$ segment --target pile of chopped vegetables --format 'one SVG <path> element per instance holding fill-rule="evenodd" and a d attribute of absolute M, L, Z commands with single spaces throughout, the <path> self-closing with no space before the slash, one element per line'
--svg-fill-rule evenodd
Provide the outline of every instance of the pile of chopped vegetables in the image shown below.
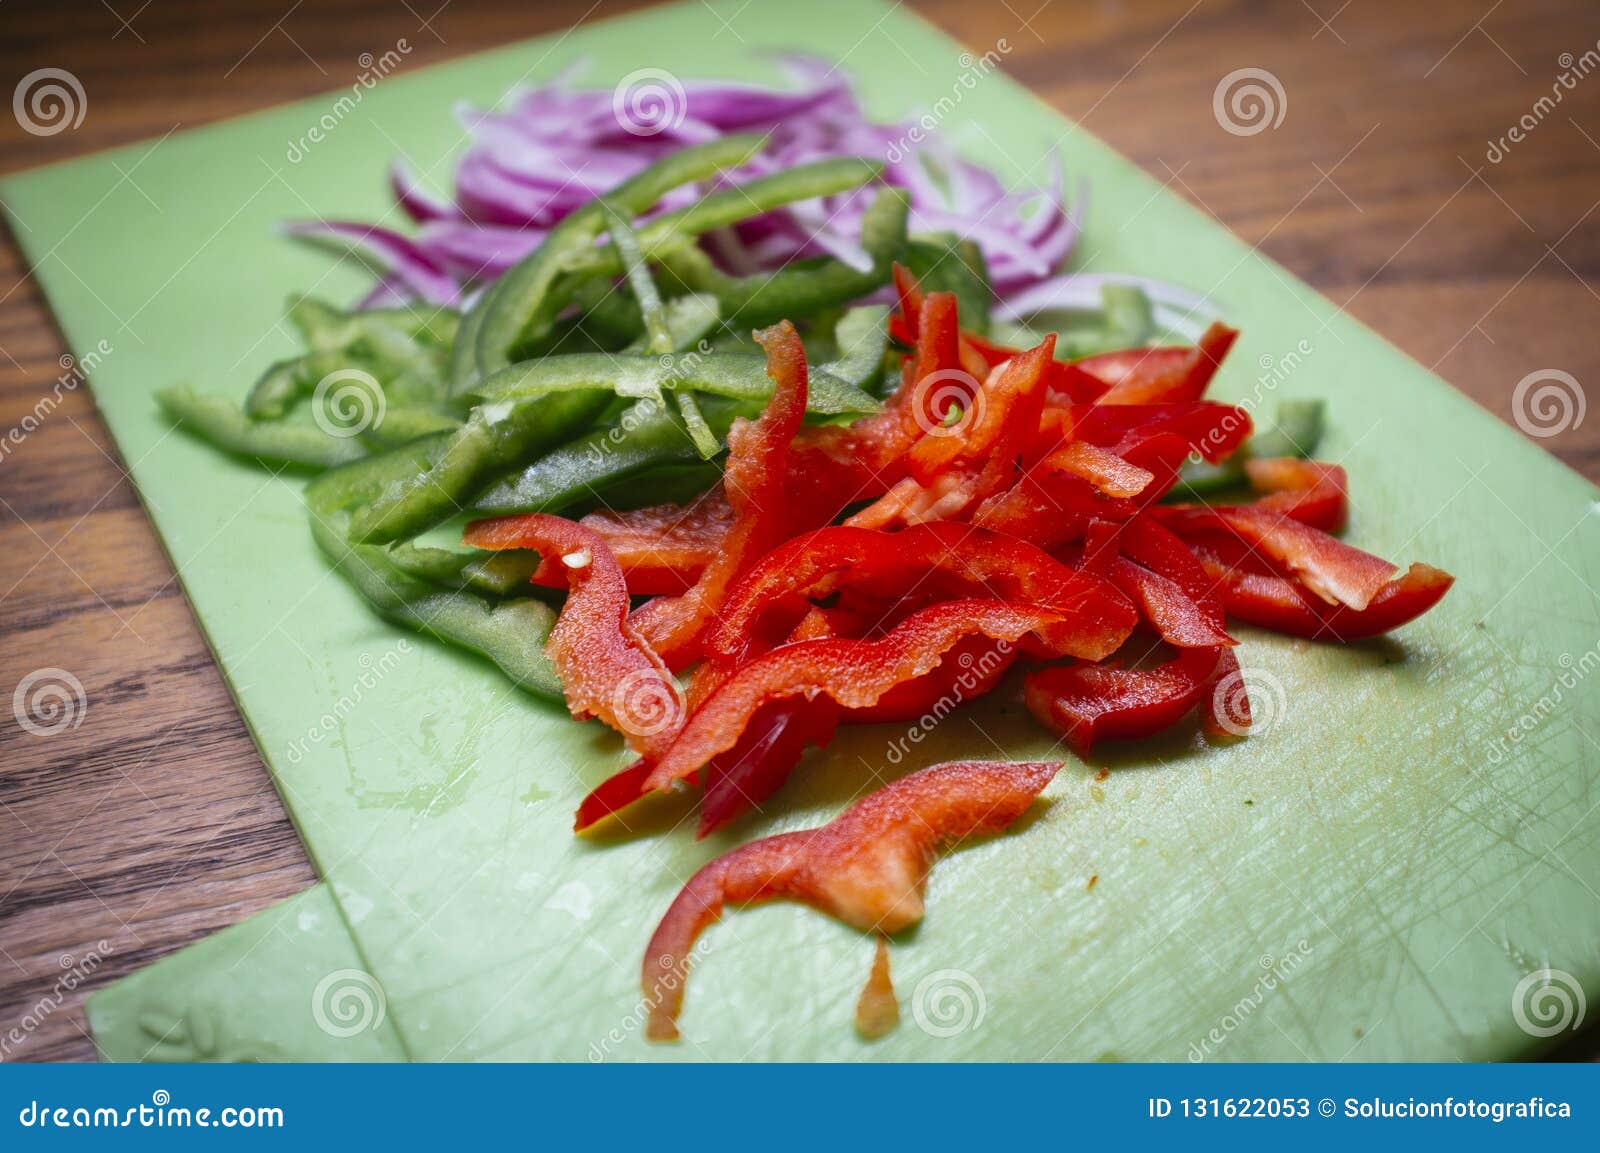
<path fill-rule="evenodd" d="M 1145 737 L 1195 716 L 1208 737 L 1232 740 L 1250 728 L 1233 624 L 1336 643 L 1392 630 L 1436 605 L 1453 578 L 1422 563 L 1405 570 L 1339 540 L 1349 507 L 1344 469 L 1309 459 L 1322 430 L 1320 404 L 1283 403 L 1274 428 L 1256 432 L 1249 411 L 1205 396 L 1238 333 L 1215 322 L 1192 343 L 1158 344 L 1157 309 L 1140 285 L 1055 278 L 1062 249 L 1031 235 L 1031 216 L 1006 235 L 1050 265 L 1025 284 L 1022 259 L 986 232 L 961 233 L 961 196 L 1002 195 L 989 175 L 946 166 L 947 188 L 964 187 L 948 216 L 933 215 L 906 174 L 822 148 L 810 134 L 864 129 L 843 86 L 813 75 L 811 87 L 760 103 L 746 90 L 705 89 L 675 151 L 658 138 L 650 161 L 596 124 L 590 95 L 560 89 L 533 95 L 487 127 L 460 166 L 457 206 L 433 204 L 402 182 L 402 197 L 432 239 L 406 257 L 430 262 L 438 293 L 391 261 L 386 296 L 403 284 L 412 298 L 349 312 L 306 299 L 290 307 L 308 351 L 269 370 L 239 405 L 175 388 L 160 399 L 173 418 L 227 451 L 322 471 L 306 490 L 314 540 L 353 587 L 386 619 L 488 656 L 515 684 L 615 729 L 635 759 L 578 804 L 577 829 L 620 818 L 648 794 L 698 788 L 701 837 L 770 802 L 810 747 L 827 746 L 838 726 L 933 717 L 1019 679 L 1028 711 L 1083 758 L 1102 740 Z M 861 928 L 889 934 L 918 920 L 930 854 L 939 841 L 1006 826 L 1045 787 L 1058 766 L 965 762 L 915 773 L 865 798 L 823 829 L 755 841 L 705 866 L 673 904 L 647 951 L 643 978 L 654 1038 L 672 1038 L 693 938 L 726 904 L 792 896 Z M 531 181 L 543 151 L 591 145 L 608 160 L 582 195 Z M 780 247 L 774 213 L 799 222 L 841 196 L 856 205 L 850 251 L 832 231 Z M 516 231 L 517 255 L 463 269 L 433 247 L 470 229 Z M 862 1032 L 873 1036 L 893 1022 L 886 953 L 862 999 Z M 1075 308 L 1078 325 L 1039 332 L 998 321 Z M 743 114 L 792 126 L 775 150 L 762 135 L 731 135 Z M 525 180 L 505 182 L 506 140 L 527 144 Z"/>

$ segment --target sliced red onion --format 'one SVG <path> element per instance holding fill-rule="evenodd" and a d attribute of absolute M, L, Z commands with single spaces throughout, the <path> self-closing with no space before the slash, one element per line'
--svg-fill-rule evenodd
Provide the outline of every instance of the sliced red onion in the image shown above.
<path fill-rule="evenodd" d="M 843 73 L 818 57 L 786 53 L 772 58 L 789 87 L 719 82 L 687 82 L 663 111 L 638 106 L 649 132 L 625 121 L 628 93 L 610 86 L 579 88 L 582 62 L 537 87 L 518 89 L 499 111 L 457 106 L 456 116 L 473 141 L 455 167 L 453 204 L 428 193 L 408 166 L 398 162 L 390 174 L 396 199 L 421 229 L 413 240 L 387 229 L 321 222 L 293 226 L 291 232 L 345 243 L 386 273 L 373 299 L 401 293 L 436 302 L 458 300 L 494 280 L 535 247 L 552 224 L 677 147 L 733 132 L 767 132 L 768 148 L 720 183 L 734 183 L 830 157 L 863 156 L 884 162 L 884 180 L 910 194 L 913 231 L 950 231 L 982 248 L 1004 316 L 1019 316 L 1048 307 L 1098 307 L 1097 281 L 1057 275 L 1078 244 L 1085 201 L 1081 191 L 1069 210 L 1059 160 L 1052 155 L 1045 185 L 1009 192 L 995 174 L 907 125 L 868 121 Z M 797 259 L 829 254 L 861 268 L 869 262 L 859 243 L 861 219 L 873 195 L 864 189 L 789 206 L 704 238 L 704 246 L 723 267 L 742 275 L 771 269 Z M 1121 278 L 1145 287 L 1160 315 L 1180 322 L 1192 306 L 1181 290 L 1136 278 Z M 684 187 L 663 201 L 657 212 L 688 203 L 703 191 Z"/>
<path fill-rule="evenodd" d="M 544 230 L 488 226 L 462 221 L 437 221 L 424 226 L 418 234 L 416 244 L 428 256 L 462 282 L 496 279 L 538 246 L 546 234 Z"/>
<path fill-rule="evenodd" d="M 454 279 L 410 238 L 392 230 L 354 222 L 332 221 L 305 221 L 286 224 L 285 231 L 292 235 L 339 244 L 363 257 L 393 281 L 403 285 L 425 301 L 436 304 L 452 304 L 459 298 L 459 288 Z"/>
<path fill-rule="evenodd" d="M 397 159 L 390 168 L 390 184 L 397 200 L 414 222 L 421 224 L 432 221 L 456 219 L 461 215 L 455 205 L 440 199 L 423 189 L 419 178 L 410 164 L 405 159 Z"/>

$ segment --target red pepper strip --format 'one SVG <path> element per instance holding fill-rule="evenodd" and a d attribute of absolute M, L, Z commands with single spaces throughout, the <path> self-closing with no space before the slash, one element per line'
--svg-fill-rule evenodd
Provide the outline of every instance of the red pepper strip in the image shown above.
<path fill-rule="evenodd" d="M 1179 648 L 1211 648 L 1237 643 L 1212 623 L 1210 616 L 1173 580 L 1122 557 L 1117 557 L 1110 562 L 1110 575 L 1115 585 L 1131 598 L 1164 641 Z"/>
<path fill-rule="evenodd" d="M 1019 451 L 1034 440 L 1044 406 L 1044 369 L 1052 361 L 1055 339 L 1051 333 L 1039 346 L 990 371 L 959 425 L 951 428 L 932 427 L 910 450 L 911 474 L 923 483 L 959 462 L 968 465 L 1005 452 L 1014 445 Z"/>
<path fill-rule="evenodd" d="M 800 760 L 808 744 L 824 748 L 832 739 L 839 717 L 839 709 L 827 700 L 809 702 L 799 697 L 771 703 L 757 712 L 735 746 L 713 758 L 706 766 L 705 787 L 696 839 L 703 838 L 724 824 L 758 807 L 781 787 Z"/>
<path fill-rule="evenodd" d="M 987 694 L 998 684 L 1018 654 L 1012 646 L 979 635 L 962 639 L 948 652 L 934 670 L 922 677 L 901 683 L 888 691 L 871 707 L 844 711 L 840 721 L 847 724 L 906 723 L 925 717 L 940 719 L 962 704 Z"/>
<path fill-rule="evenodd" d="M 1062 472 L 1081 477 L 1106 496 L 1117 498 L 1131 498 L 1143 492 L 1155 478 L 1154 473 L 1129 462 L 1103 448 L 1084 441 L 1073 441 L 1050 453 L 1041 463 L 1044 469 Z"/>
<path fill-rule="evenodd" d="M 1111 387 L 1099 397 L 1099 403 L 1110 405 L 1143 404 L 1199 400 L 1204 394 L 1217 369 L 1238 336 L 1238 331 L 1218 322 L 1207 328 L 1197 346 L 1125 350 L 1088 358 L 1066 366 L 1068 381 L 1074 381 L 1081 374 Z"/>
<path fill-rule="evenodd" d="M 1289 635 L 1324 641 L 1345 642 L 1382 634 L 1407 623 L 1435 607 L 1455 581 L 1452 575 L 1426 564 L 1416 563 L 1397 579 L 1382 587 L 1360 611 L 1341 605 L 1330 606 L 1284 577 L 1243 571 L 1215 563 L 1210 556 L 1203 554 L 1208 572 L 1220 583 L 1226 613 L 1238 620 Z"/>
<path fill-rule="evenodd" d="M 1121 519 L 1134 515 L 1138 508 L 1130 501 L 1107 498 L 1079 477 L 1036 469 L 1025 473 L 1013 487 L 986 500 L 977 507 L 971 519 L 972 525 L 1020 537 L 1047 548 L 1079 539 L 1094 518 Z"/>
<path fill-rule="evenodd" d="M 734 519 L 733 509 L 719 486 L 689 506 L 671 504 L 618 512 L 604 508 L 581 518 L 579 524 L 597 533 L 606 542 L 625 575 L 629 595 L 677 595 L 691 588 L 718 553 Z M 545 558 L 532 578 L 536 585 L 565 588 L 568 580 L 558 557 Z"/>
<path fill-rule="evenodd" d="M 1329 602 L 1360 610 L 1366 608 L 1372 598 L 1392 580 L 1399 568 L 1383 559 L 1350 546 L 1323 531 L 1273 511 L 1244 506 L 1215 508 L 1161 508 L 1155 511 L 1162 521 L 1181 535 L 1221 531 L 1227 533 L 1286 570 L 1312 592 Z"/>
<path fill-rule="evenodd" d="M 872 707 L 894 686 L 930 673 L 961 638 L 979 633 L 1010 644 L 1063 618 L 1060 613 L 1042 607 L 1013 605 L 992 600 L 953 600 L 916 611 L 879 640 L 826 639 L 783 646 L 740 667 L 693 715 L 647 781 L 650 788 L 661 789 L 692 775 L 716 755 L 733 746 L 757 710 L 768 702 L 798 695 L 813 699 L 825 695 L 847 709 Z"/>
<path fill-rule="evenodd" d="M 895 264 L 894 281 L 898 297 L 899 310 L 890 317 L 889 332 L 894 339 L 908 347 L 916 347 L 924 337 L 921 318 L 925 297 L 914 276 L 903 265 Z M 956 356 L 952 362 L 976 380 L 981 380 L 990 368 L 1016 355 L 1016 350 L 993 344 L 966 330 L 958 330 Z M 921 378 L 924 373 L 913 377 L 913 381 Z"/>
<path fill-rule="evenodd" d="M 728 435 L 729 450 L 723 481 L 736 518 L 719 551 L 692 588 L 680 597 L 657 597 L 639 608 L 631 618 L 637 630 L 672 668 L 683 668 L 696 658 L 702 633 L 712 623 L 727 589 L 745 567 L 788 535 L 790 520 L 786 491 L 789 445 L 801 425 L 807 404 L 808 376 L 803 346 L 793 325 L 786 320 L 755 334 L 767 352 L 769 374 L 775 382 L 773 396 L 756 422 L 736 421 Z"/>
<path fill-rule="evenodd" d="M 1089 522 L 1084 532 L 1082 555 L 1077 563 L 1080 571 L 1093 574 L 1105 580 L 1111 580 L 1116 561 L 1120 555 L 1122 529 L 1125 522 L 1096 518 Z"/>
<path fill-rule="evenodd" d="M 1084 440 L 1127 458 L 1131 452 L 1157 437 L 1169 434 L 1183 439 L 1189 451 L 1198 453 L 1213 463 L 1230 456 L 1252 431 L 1252 422 L 1246 409 L 1214 402 L 1187 402 L 1075 406 L 1068 411 L 1069 429 L 1067 440 Z"/>
<path fill-rule="evenodd" d="M 909 347 L 915 346 L 919 338 L 918 325 L 924 298 L 920 285 L 910 270 L 897 262 L 893 267 L 893 279 L 897 296 L 898 310 L 890 316 L 889 327 L 890 335 L 898 342 Z"/>
<path fill-rule="evenodd" d="M 880 528 L 961 517 L 978 503 L 1013 486 L 1023 456 L 1034 441 L 1043 404 L 1043 371 L 1052 358 L 1053 334 L 1038 346 L 993 371 L 973 404 L 966 427 L 929 431 L 911 450 L 912 467 L 932 477 L 926 487 L 909 477 L 899 483 L 884 497 L 845 522 L 856 527 Z"/>
<path fill-rule="evenodd" d="M 1127 523 L 1121 535 L 1121 552 L 1130 560 L 1173 583 L 1187 605 L 1174 604 L 1168 607 L 1182 619 L 1193 621 L 1193 626 L 1186 634 L 1191 638 L 1188 643 L 1162 634 L 1171 643 L 1185 648 L 1203 644 L 1228 646 L 1236 643 L 1226 632 L 1226 618 L 1216 583 L 1189 545 L 1148 514 L 1142 514 Z M 1210 637 L 1205 641 L 1198 640 L 1203 636 Z M 1161 624 L 1152 617 L 1152 623 Z"/>
<path fill-rule="evenodd" d="M 1212 683 L 1204 694 L 1200 713 L 1202 729 L 1209 737 L 1222 740 L 1245 735 L 1252 724 L 1252 714 L 1248 691 L 1237 657 L 1231 649 L 1224 649 L 1221 653 Z"/>
<path fill-rule="evenodd" d="M 1348 483 L 1346 471 L 1339 465 L 1293 458 L 1248 459 L 1244 464 L 1252 486 L 1264 495 L 1254 503 L 1254 507 L 1274 511 L 1328 532 L 1338 532 L 1344 528 L 1348 511 Z"/>
<path fill-rule="evenodd" d="M 477 521 L 468 525 L 463 539 L 467 545 L 491 550 L 530 549 L 561 559 L 571 588 L 544 648 L 560 675 L 569 711 L 577 720 L 595 716 L 624 735 L 629 745 L 647 759 L 658 757 L 673 743 L 685 715 L 681 697 L 658 656 L 633 628 L 628 619 L 628 596 L 622 572 L 600 535 L 576 523 L 548 514 L 532 514 Z"/>
<path fill-rule="evenodd" d="M 1059 732 L 1080 758 L 1087 758 L 1095 741 L 1100 738 L 1144 736 L 1171 726 L 1195 708 L 1206 686 L 1212 682 L 1220 657 L 1220 649 L 1190 648 L 1153 670 L 1135 670 L 1092 665 L 1050 666 L 1030 673 L 1025 683 L 1025 702 L 1039 722 Z"/>
<path fill-rule="evenodd" d="M 645 782 L 653 768 L 652 761 L 639 760 L 614 774 L 592 790 L 580 804 L 575 816 L 574 831 L 581 832 L 605 818 L 625 808 L 646 795 Z"/>
<path fill-rule="evenodd" d="M 689 960 L 700 932 L 719 917 L 726 903 L 741 906 L 782 897 L 800 902 L 864 931 L 895 933 L 922 919 L 927 875 L 939 845 L 978 834 L 999 832 L 1024 813 L 1061 767 L 1056 763 L 952 762 L 919 770 L 865 796 L 823 827 L 771 836 L 739 847 L 702 867 L 677 895 L 648 943 L 642 966 L 642 991 L 650 1012 L 645 1035 L 653 1041 L 676 1040 Z"/>
<path fill-rule="evenodd" d="M 1083 576 L 1028 541 L 959 524 L 932 523 L 889 534 L 843 526 L 820 529 L 789 541 L 762 558 L 727 595 L 718 624 L 705 640 L 707 655 L 736 664 L 767 648 L 761 628 L 765 619 L 777 618 L 764 636 L 774 639 L 791 629 L 808 607 L 807 597 L 826 594 L 841 586 L 902 591 L 936 577 L 963 587 L 966 592 L 1049 608 L 1061 614 L 1063 624 L 1043 634 L 1065 653 L 1097 661 L 1118 649 L 1137 620 L 1130 605 L 1105 582 Z"/>

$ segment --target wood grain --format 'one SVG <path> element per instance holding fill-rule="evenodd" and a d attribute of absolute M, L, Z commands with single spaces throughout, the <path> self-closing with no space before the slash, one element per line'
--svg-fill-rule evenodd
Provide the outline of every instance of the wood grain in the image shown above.
<path fill-rule="evenodd" d="M 1515 384 L 1534 370 L 1563 369 L 1583 384 L 1600 380 L 1600 114 L 1600 75 L 1579 80 L 1497 164 L 1485 152 L 1548 93 L 1565 66 L 1600 43 L 1600 12 L 1579 3 L 1393 5 L 1354 0 L 1115 2 L 921 0 L 913 6 L 979 52 L 998 48 L 1004 69 L 1508 422 Z M 0 1055 L 7 1059 L 92 1059 L 79 1004 L 84 993 L 307 886 L 314 877 L 89 398 L 77 388 L 0 461 L 0 690 L 9 695 L 34 669 L 67 668 L 82 682 L 87 702 L 75 726 L 45 737 L 26 732 L 0 708 Z M 223 6 L 168 0 L 73 6 L 15 0 L 0 6 L 0 79 L 8 89 L 36 67 L 68 68 L 84 85 L 89 111 L 79 128 L 43 138 L 0 123 L 0 172 L 27 167 L 187 128 L 346 84 L 360 54 L 409 40 L 408 69 L 629 10 L 631 3 L 444 3 L 433 0 L 252 0 Z M 0 430 L 20 428 L 61 372 L 62 342 L 9 237 L 0 248 Z M 1222 76 L 1245 66 L 1269 70 L 1283 86 L 1287 111 L 1280 126 L 1242 137 L 1221 130 L 1212 97 Z M 1600 417 L 1540 441 L 1590 479 L 1600 478 Z M 730 51 L 758 25 L 764 0 L 724 5 Z"/>

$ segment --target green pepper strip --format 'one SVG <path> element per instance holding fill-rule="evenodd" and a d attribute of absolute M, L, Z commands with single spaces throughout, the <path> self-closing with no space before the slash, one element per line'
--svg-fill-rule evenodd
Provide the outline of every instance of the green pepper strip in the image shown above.
<path fill-rule="evenodd" d="M 660 296 L 652 279 L 637 237 L 629 223 L 612 208 L 612 218 L 608 226 L 609 236 L 615 253 L 623 264 L 627 282 L 643 317 L 646 351 L 658 355 L 670 353 L 677 347 Z"/>
<path fill-rule="evenodd" d="M 605 427 L 597 428 L 528 465 L 520 474 L 494 485 L 475 501 L 475 511 L 491 514 L 560 510 L 598 495 L 617 505 L 610 490 L 615 486 L 647 477 L 658 478 L 663 470 L 678 469 L 689 493 L 704 491 L 720 475 L 712 466 L 701 468 L 696 445 L 680 412 L 652 399 L 642 399 Z M 868 305 L 848 311 L 835 328 L 840 357 L 811 370 L 812 385 L 838 378 L 858 388 L 880 370 L 887 343 L 887 308 Z M 736 416 L 755 417 L 770 393 L 770 381 L 735 398 L 730 391 L 723 398 L 704 390 L 696 400 L 711 431 L 721 442 Z M 700 359 L 702 364 L 725 363 L 746 354 L 717 352 Z M 649 491 L 660 492 L 654 478 Z"/>
<path fill-rule="evenodd" d="M 233 402 L 217 397 L 198 395 L 185 386 L 160 391 L 156 398 L 161 408 L 175 421 L 222 450 L 272 463 L 322 469 L 350 462 L 366 454 L 360 439 L 334 435 L 314 424 L 278 422 L 256 423 Z"/>
<path fill-rule="evenodd" d="M 869 305 L 851 309 L 842 316 L 835 327 L 835 341 L 839 349 L 836 360 L 819 366 L 818 370 L 863 390 L 874 384 L 882 371 L 888 344 L 888 306 Z"/>
<path fill-rule="evenodd" d="M 384 447 L 394 446 L 424 435 L 453 430 L 461 426 L 461 420 L 431 406 L 392 405 L 386 407 L 380 419 L 361 436 L 369 444 Z"/>
<path fill-rule="evenodd" d="M 722 449 L 720 439 L 710 426 L 701 412 L 693 392 L 678 388 L 673 395 L 686 429 L 702 459 L 710 460 Z"/>
<path fill-rule="evenodd" d="M 961 239 L 951 233 L 936 233 L 916 237 L 908 241 L 905 254 L 907 267 L 916 277 L 924 292 L 945 291 L 956 294 L 961 327 L 985 336 L 989 335 L 990 313 L 994 298 L 985 261 L 980 248 L 973 242 Z"/>
<path fill-rule="evenodd" d="M 699 356 L 664 357 L 600 353 L 561 355 L 515 364 L 475 386 L 467 395 L 478 404 L 501 402 L 529 403 L 550 394 L 590 388 L 631 398 L 658 397 L 666 389 L 674 388 L 746 400 L 764 400 L 771 396 L 772 382 L 762 355 L 732 352 L 714 352 Z M 829 415 L 877 411 L 881 403 L 860 388 L 834 376 L 827 366 L 817 366 L 809 376 L 808 411 Z"/>
<path fill-rule="evenodd" d="M 392 564 L 407 574 L 447 588 L 458 588 L 499 598 L 525 593 L 539 562 L 538 554 L 525 550 L 509 550 L 493 553 L 422 546 L 404 542 L 389 547 L 387 556 Z"/>
<path fill-rule="evenodd" d="M 594 496 L 611 486 L 646 474 L 653 469 L 698 461 L 698 453 L 679 413 L 670 405 L 644 398 L 622 414 L 612 426 L 597 428 L 530 464 L 522 473 L 490 488 L 475 501 L 474 511 L 490 514 L 537 511 L 557 511 Z M 760 410 L 760 402 L 733 402 L 710 396 L 702 398 L 704 417 L 718 439 L 725 436 L 736 416 L 755 416 Z"/>
<path fill-rule="evenodd" d="M 443 373 L 448 344 L 457 329 L 458 317 L 448 310 L 383 309 L 365 313 L 344 313 L 320 301 L 306 298 L 291 303 L 289 316 L 313 350 L 306 355 L 274 364 L 256 383 L 245 401 L 245 409 L 254 419 L 281 419 L 300 399 L 313 394 L 318 383 L 341 369 L 356 369 L 373 378 L 390 403 L 423 404 L 440 402 L 446 396 Z"/>
<path fill-rule="evenodd" d="M 744 277 L 729 276 L 718 269 L 704 251 L 687 243 L 661 251 L 657 262 L 689 290 L 709 292 L 717 298 L 726 324 L 759 327 L 786 318 L 805 317 L 871 293 L 889 282 L 893 263 L 905 255 L 908 202 L 901 189 L 884 188 L 863 216 L 862 245 L 873 261 L 870 269 L 862 270 L 835 259 L 795 261 L 776 271 Z"/>
<path fill-rule="evenodd" d="M 330 562 L 380 615 L 393 623 L 489 657 L 518 687 L 551 700 L 561 700 L 560 679 L 543 653 L 543 644 L 555 620 L 555 610 L 532 596 L 496 601 L 466 591 L 444 589 L 406 573 L 379 547 L 348 544 L 345 534 L 350 511 L 425 467 L 444 447 L 443 438 L 429 438 L 324 474 L 307 487 L 306 496 L 314 539 Z"/>
<path fill-rule="evenodd" d="M 635 216 L 644 213 L 674 188 L 705 179 L 749 160 L 765 146 L 765 138 L 756 134 L 721 138 L 674 152 L 617 187 L 602 200 L 591 201 L 568 215 L 552 229 L 538 249 L 505 273 L 469 311 L 452 360 L 452 383 L 458 391 L 466 389 L 473 377 L 484 378 L 510 364 L 512 348 L 522 341 L 536 340 L 546 334 L 571 298 L 572 288 L 589 276 L 563 276 L 573 265 L 592 258 L 595 241 L 605 224 L 607 204 L 619 212 Z M 464 351 L 469 335 L 472 350 Z"/>
<path fill-rule="evenodd" d="M 363 544 L 388 543 L 411 538 L 451 517 L 498 476 L 529 459 L 549 451 L 595 419 L 605 408 L 612 394 L 586 382 L 576 387 L 553 388 L 526 402 L 498 401 L 478 406 L 451 435 L 431 467 L 384 489 L 372 503 L 354 515 L 351 526 L 352 540 Z"/>
<path fill-rule="evenodd" d="M 845 157 L 813 162 L 709 193 L 692 204 L 657 217 L 637 230 L 639 250 L 647 259 L 702 234 L 733 225 L 792 203 L 850 191 L 879 177 L 883 165 L 863 158 Z M 615 253 L 602 248 L 576 268 L 609 278 L 622 275 L 627 263 Z"/>
<path fill-rule="evenodd" d="M 1308 457 L 1315 451 L 1323 433 L 1324 402 L 1320 400 L 1284 400 L 1278 405 L 1274 427 L 1258 432 L 1251 437 L 1228 459 L 1215 465 L 1202 461 L 1185 463 L 1180 470 L 1180 480 L 1170 494 L 1175 497 L 1190 498 L 1248 484 L 1248 478 L 1244 467 L 1247 460 L 1277 457 Z"/>

